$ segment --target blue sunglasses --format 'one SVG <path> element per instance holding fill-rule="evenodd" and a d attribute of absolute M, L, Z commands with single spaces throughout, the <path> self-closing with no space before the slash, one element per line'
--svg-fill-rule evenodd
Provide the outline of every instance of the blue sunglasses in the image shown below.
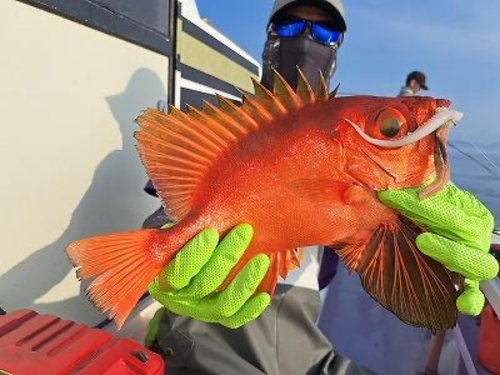
<path fill-rule="evenodd" d="M 324 45 L 331 46 L 335 44 L 340 45 L 342 33 L 330 27 L 323 22 L 319 22 L 299 19 L 289 19 L 285 20 L 274 22 L 273 29 L 279 37 L 290 38 L 296 37 L 304 33 L 306 26 L 309 26 L 310 34 L 313 40 Z"/>

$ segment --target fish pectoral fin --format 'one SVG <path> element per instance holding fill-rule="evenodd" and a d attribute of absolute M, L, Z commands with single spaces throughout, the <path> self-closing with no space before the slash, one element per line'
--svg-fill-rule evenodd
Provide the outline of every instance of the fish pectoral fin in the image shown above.
<path fill-rule="evenodd" d="M 311 200 L 319 205 L 327 203 L 338 202 L 344 202 L 345 197 L 344 192 L 352 185 L 350 184 L 333 180 L 309 179 L 299 179 L 290 182 L 289 184 L 290 188 L 296 191 L 301 196 Z"/>
<path fill-rule="evenodd" d="M 338 252 L 349 271 L 354 271 L 359 274 L 363 287 L 376 301 L 399 317 L 403 322 L 416 326 L 425 327 L 435 330 L 450 329 L 456 325 L 457 317 L 456 299 L 459 293 L 454 284 L 460 284 L 464 280 L 460 276 L 447 270 L 444 266 L 419 251 L 415 243 L 415 239 L 422 231 L 417 225 L 402 217 L 395 220 L 381 225 L 372 235 L 353 243 L 344 245 Z"/>

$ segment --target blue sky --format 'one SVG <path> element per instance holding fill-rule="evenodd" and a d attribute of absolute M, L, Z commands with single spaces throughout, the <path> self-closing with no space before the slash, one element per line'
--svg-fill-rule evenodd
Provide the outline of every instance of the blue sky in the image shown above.
<path fill-rule="evenodd" d="M 344 43 L 340 49 L 338 70 L 331 85 L 341 82 L 341 91 L 388 96 L 396 95 L 408 72 L 412 70 L 423 70 L 427 75 L 430 96 L 452 99 L 454 108 L 465 113 L 465 117 L 452 133 L 452 139 L 469 139 L 479 143 L 494 143 L 500 132 L 500 6 L 500 0 L 446 0 L 434 1 L 344 0 L 348 29 Z M 209 19 L 212 24 L 256 58 L 259 62 L 265 37 L 264 29 L 273 0 L 197 0 L 201 16 Z"/>

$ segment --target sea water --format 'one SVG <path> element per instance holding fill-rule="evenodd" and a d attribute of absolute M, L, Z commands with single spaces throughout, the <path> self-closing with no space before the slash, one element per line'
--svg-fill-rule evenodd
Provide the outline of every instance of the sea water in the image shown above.
<path fill-rule="evenodd" d="M 491 145 L 475 144 L 463 141 L 451 142 L 449 149 L 451 162 L 452 180 L 459 187 L 472 193 L 492 212 L 495 217 L 495 227 L 500 229 L 500 145 L 490 144 Z M 487 161 L 482 152 L 491 162 Z"/>

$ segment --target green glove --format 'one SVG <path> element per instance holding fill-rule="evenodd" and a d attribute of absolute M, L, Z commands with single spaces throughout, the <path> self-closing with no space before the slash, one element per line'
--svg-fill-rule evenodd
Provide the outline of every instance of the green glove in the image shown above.
<path fill-rule="evenodd" d="M 148 327 L 148 331 L 145 338 L 144 345 L 147 348 L 151 348 L 156 338 L 159 329 L 160 323 L 162 318 L 165 313 L 165 308 L 160 308 L 162 309 L 157 310 L 155 314 L 151 320 L 149 322 Z"/>
<path fill-rule="evenodd" d="M 484 306 L 485 298 L 479 288 L 479 281 L 492 279 L 499 273 L 499 264 L 489 252 L 494 220 L 492 215 L 485 206 L 470 193 L 459 189 L 451 183 L 447 185 L 439 192 L 421 201 L 418 194 L 428 183 L 420 187 L 400 190 L 393 190 L 379 192 L 379 198 L 385 204 L 399 211 L 407 217 L 428 230 L 416 238 L 416 244 L 420 251 L 444 265 L 450 270 L 458 273 L 465 277 L 464 291 L 457 300 L 457 308 L 461 313 L 469 315 L 478 315 Z"/>
<path fill-rule="evenodd" d="M 179 315 L 187 316 L 207 322 L 218 323 L 229 328 L 235 329 L 257 318 L 266 308 L 270 303 L 270 294 L 262 293 L 254 296 L 255 291 L 267 272 L 270 262 L 269 256 L 263 254 L 259 254 L 249 261 L 225 290 L 219 293 L 215 293 L 239 260 L 248 246 L 253 236 L 253 228 L 247 224 L 241 224 L 232 229 L 218 245 L 219 235 L 214 229 L 207 229 L 202 231 L 188 242 L 155 280 L 149 285 L 149 293 L 169 310 Z"/>

